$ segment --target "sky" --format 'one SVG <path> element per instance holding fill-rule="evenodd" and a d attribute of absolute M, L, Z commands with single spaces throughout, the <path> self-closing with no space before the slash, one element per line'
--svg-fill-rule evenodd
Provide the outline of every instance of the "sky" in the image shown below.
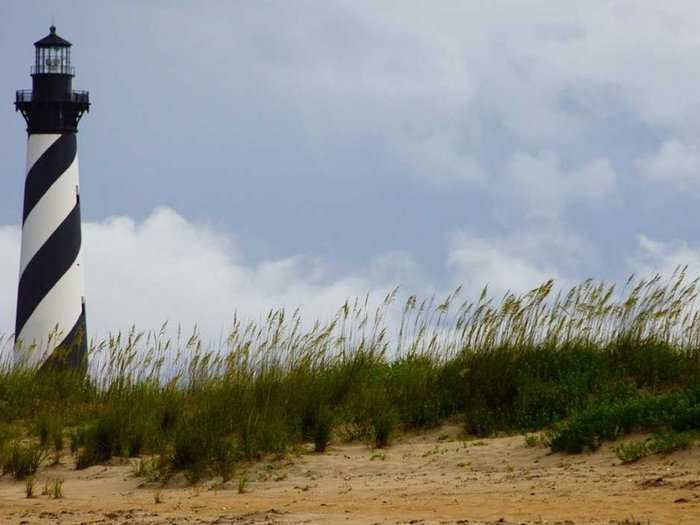
<path fill-rule="evenodd" d="M 700 6 L 694 1 L 647 2 L 603 0 L 376 1 L 162 1 L 48 2 L 10 0 L 0 3 L 0 92 L 6 100 L 0 111 L 0 334 L 13 332 L 26 141 L 25 124 L 13 106 L 13 91 L 31 87 L 32 42 L 46 35 L 53 18 L 59 35 L 73 42 L 74 88 L 89 90 L 93 107 L 80 123 L 79 148 L 89 331 L 96 336 L 134 324 L 147 330 L 165 322 L 197 325 L 211 338 L 222 332 L 235 313 L 253 318 L 276 306 L 301 307 L 309 319 L 328 316 L 350 296 L 382 295 L 394 287 L 424 296 L 445 294 L 460 284 L 471 294 L 488 284 L 493 294 L 526 290 L 552 277 L 564 287 L 587 278 L 622 282 L 631 274 L 666 273 L 687 263 L 691 277 L 700 275 L 700 208 Z"/>

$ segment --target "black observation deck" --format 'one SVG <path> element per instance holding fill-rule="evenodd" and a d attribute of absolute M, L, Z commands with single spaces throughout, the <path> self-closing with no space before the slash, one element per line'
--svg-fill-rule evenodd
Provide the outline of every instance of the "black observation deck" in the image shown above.
<path fill-rule="evenodd" d="M 51 98 L 52 101 L 70 102 L 78 104 L 85 104 L 89 105 L 89 92 L 85 91 L 73 90 L 73 91 L 65 93 L 61 96 Z M 41 101 L 40 97 L 34 99 L 32 90 L 18 90 L 16 93 L 15 105 L 30 103 L 34 100 Z"/>

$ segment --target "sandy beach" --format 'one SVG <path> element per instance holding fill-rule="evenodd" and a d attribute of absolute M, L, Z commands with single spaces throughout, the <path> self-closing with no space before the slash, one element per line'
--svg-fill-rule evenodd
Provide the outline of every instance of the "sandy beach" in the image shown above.
<path fill-rule="evenodd" d="M 131 463 L 97 466 L 80 471 L 73 470 L 72 459 L 67 454 L 59 465 L 42 468 L 36 477 L 36 497 L 25 498 L 25 484 L 5 477 L 0 480 L 0 522 L 11 524 L 57 523 L 84 524 L 330 524 L 542 524 L 700 524 L 700 450 L 693 449 L 666 456 L 653 456 L 630 465 L 622 465 L 608 445 L 596 452 L 579 455 L 552 454 L 544 447 L 528 447 L 521 435 L 488 439 L 463 439 L 456 424 L 418 435 L 403 435 L 385 450 L 374 450 L 363 444 L 336 444 L 324 454 L 303 451 L 241 467 L 234 480 L 222 486 L 216 479 L 192 486 L 177 477 L 164 486 L 136 477 Z M 64 479 L 62 499 L 41 495 L 41 488 L 47 479 Z M 238 491 L 240 476 L 247 478 L 243 494 Z"/>

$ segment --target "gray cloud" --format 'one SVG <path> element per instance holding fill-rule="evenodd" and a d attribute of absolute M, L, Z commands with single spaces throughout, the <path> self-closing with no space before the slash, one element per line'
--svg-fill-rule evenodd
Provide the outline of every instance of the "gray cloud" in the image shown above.
<path fill-rule="evenodd" d="M 657 153 L 641 158 L 638 163 L 638 167 L 642 174 L 648 177 L 651 181 L 672 186 L 679 189 L 695 189 L 700 181 L 700 149 L 694 144 L 689 145 L 677 140 L 670 139 L 663 142 Z"/>
<path fill-rule="evenodd" d="M 541 152 L 536 155 L 516 153 L 506 168 L 507 183 L 504 194 L 520 206 L 523 217 L 540 217 L 554 219 L 558 218 L 568 205 L 579 201 L 598 202 L 616 191 L 616 175 L 608 159 L 593 159 L 586 164 L 569 171 L 563 170 L 557 155 L 550 152 Z"/>

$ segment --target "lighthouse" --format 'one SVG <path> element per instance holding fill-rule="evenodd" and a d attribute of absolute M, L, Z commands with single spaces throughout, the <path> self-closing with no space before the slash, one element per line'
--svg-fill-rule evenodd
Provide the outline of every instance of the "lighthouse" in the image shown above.
<path fill-rule="evenodd" d="M 87 356 L 86 321 L 81 229 L 80 194 L 76 135 L 80 118 L 90 108 L 89 93 L 71 88 L 75 70 L 71 63 L 71 43 L 57 35 L 53 25 L 48 35 L 35 43 L 35 62 L 31 69 L 32 89 L 16 91 L 15 107 L 26 120 L 28 134 L 22 226 L 22 235 L 15 333 L 17 360 L 30 366 L 76 369 L 85 367 Z"/>

